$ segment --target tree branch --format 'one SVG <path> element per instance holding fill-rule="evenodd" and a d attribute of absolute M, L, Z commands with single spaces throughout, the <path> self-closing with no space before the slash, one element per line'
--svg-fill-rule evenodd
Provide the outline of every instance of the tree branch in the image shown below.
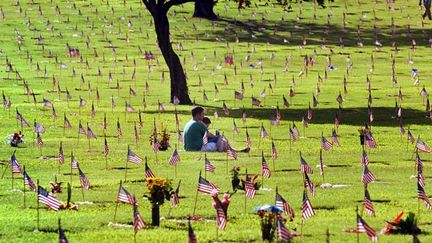
<path fill-rule="evenodd" d="M 180 5 L 184 3 L 191 2 L 195 2 L 195 0 L 171 0 L 167 2 L 164 5 L 166 9 L 167 12 L 172 6 L 176 5 Z"/>

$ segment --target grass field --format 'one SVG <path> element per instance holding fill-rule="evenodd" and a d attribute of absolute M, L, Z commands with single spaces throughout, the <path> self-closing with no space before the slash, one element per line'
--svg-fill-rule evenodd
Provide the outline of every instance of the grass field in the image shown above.
<path fill-rule="evenodd" d="M 407 143 L 407 136 L 399 133 L 399 120 L 395 119 L 395 100 L 402 106 L 402 125 L 427 143 L 432 143 L 430 120 L 420 93 L 423 86 L 430 91 L 431 22 L 426 20 L 423 28 L 417 1 L 399 1 L 389 6 L 383 0 L 372 3 L 365 1 L 336 1 L 331 8 L 314 10 L 313 3 L 293 4 L 292 10 L 286 12 L 279 6 L 265 6 L 263 1 L 238 13 L 235 2 L 220 1 L 215 8 L 222 20 L 214 22 L 192 18 L 193 4 L 175 7 L 169 12 L 173 46 L 184 46 L 178 52 L 188 77 L 190 97 L 205 108 L 213 123 L 210 131 L 218 130 L 225 134 L 235 148 L 245 147 L 246 126 L 252 138 L 252 148 L 250 154 L 240 154 L 238 160 L 227 159 L 225 153 L 214 153 L 206 155 L 217 168 L 216 173 L 207 175 L 207 179 L 219 186 L 222 191 L 232 190 L 228 170 L 237 165 L 245 172 L 261 174 L 261 154 L 263 150 L 273 175 L 263 180 L 265 190 L 258 191 L 255 199 L 245 202 L 243 190 L 234 194 L 228 211 L 229 219 L 226 230 L 218 233 L 218 241 L 232 242 L 261 241 L 260 221 L 253 211 L 254 206 L 274 203 L 275 186 L 295 210 L 296 218 L 287 224 L 290 231 L 300 233 L 303 184 L 299 160 L 299 150 L 315 171 L 310 177 L 317 187 L 316 197 L 309 197 L 317 214 L 303 223 L 303 237 L 295 238 L 294 242 L 324 242 L 328 228 L 331 242 L 355 242 L 357 235 L 343 231 L 356 226 L 356 207 L 362 208 L 364 196 L 360 162 L 362 149 L 358 141 L 358 129 L 368 121 L 367 110 L 368 102 L 367 77 L 371 80 L 373 120 L 371 127 L 378 144 L 376 149 L 367 150 L 370 162 L 369 168 L 378 179 L 368 186 L 377 217 L 362 215 L 369 225 L 378 231 L 400 211 L 420 213 L 419 226 L 424 233 L 418 236 L 422 242 L 432 241 L 432 215 L 417 198 L 417 180 L 410 177 L 414 174 L 414 145 Z M 123 179 L 128 146 L 141 157 L 148 156 L 149 165 L 157 176 L 172 179 L 175 186 L 181 178 L 180 204 L 171 210 L 169 201 L 161 207 L 161 227 L 141 229 L 136 237 L 139 242 L 185 242 L 187 238 L 187 217 L 192 214 L 199 171 L 205 169 L 199 153 L 186 153 L 179 143 L 181 161 L 177 167 L 177 177 L 168 162 L 173 149 L 157 154 L 158 164 L 148 139 L 155 119 L 158 129 L 165 127 L 170 134 L 173 147 L 178 143 L 175 125 L 174 105 L 169 104 L 169 73 L 158 49 L 151 17 L 140 1 L 109 1 L 85 1 L 19 2 L 5 0 L 0 3 L 4 18 L 0 19 L 1 41 L 0 88 L 12 103 L 11 108 L 0 112 L 2 138 L 21 129 L 15 115 L 16 108 L 31 125 L 23 129 L 26 140 L 25 147 L 16 150 L 17 159 L 31 177 L 45 188 L 55 177 L 65 183 L 70 181 L 70 155 L 72 151 L 91 184 L 91 189 L 82 194 L 78 172 L 73 175 L 72 202 L 93 202 L 80 205 L 79 211 L 50 211 L 41 205 L 40 216 L 41 231 L 36 233 L 37 193 L 26 192 L 26 208 L 23 207 L 23 192 L 11 189 L 11 170 L 7 162 L 15 149 L 5 144 L 1 145 L 0 158 L 6 172 L 0 184 L 0 242 L 53 242 L 58 240 L 57 219 L 62 218 L 62 226 L 70 242 L 132 242 L 134 238 L 132 227 L 120 228 L 109 226 L 113 219 L 119 182 Z M 342 188 L 323 189 L 318 187 L 322 182 L 318 169 L 321 133 L 330 138 L 338 105 L 336 97 L 344 91 L 344 75 L 347 82 L 347 93 L 344 97 L 342 122 L 337 131 L 342 145 L 324 153 L 325 183 L 349 185 Z M 140 212 L 148 226 L 151 219 L 151 203 L 141 196 L 146 192 L 144 167 L 129 163 L 124 187 L 138 198 Z M 215 221 L 192 222 L 199 242 L 216 241 Z M 214 220 L 211 196 L 199 194 L 196 215 Z M 134 143 L 134 126 L 138 121 L 138 112 L 125 114 L 124 104 L 127 100 L 137 110 L 142 110 L 143 127 L 139 129 L 139 143 Z M 132 225 L 132 206 L 119 205 L 116 223 Z M 430 186 L 432 175 L 429 154 L 419 154 L 424 162 L 425 191 L 431 196 Z M 83 135 L 77 140 L 79 121 L 91 128 L 98 138 L 89 143 Z M 46 133 L 41 134 L 44 144 L 39 151 L 32 128 L 34 120 L 46 127 Z M 305 130 L 301 122 L 315 93 L 319 102 Z M 380 242 L 411 242 L 413 237 L 401 235 L 382 235 Z M 177 106 L 181 128 L 190 118 L 191 106 Z M 294 122 L 301 132 L 301 138 L 290 146 L 289 127 Z M 282 109 L 282 119 L 279 126 L 271 126 L 270 119 L 274 116 L 277 104 Z M 59 142 L 63 143 L 66 163 L 58 169 L 57 157 Z M 43 108 L 43 97 L 54 103 L 58 118 L 53 121 L 50 108 Z M 80 50 L 83 59 L 67 56 L 67 44 Z M 103 153 L 105 131 L 110 148 L 107 171 Z M 23 79 L 36 95 L 37 105 L 25 94 Z M 273 164 L 270 153 L 272 138 L 280 156 Z M 240 90 L 242 81 L 245 87 L 244 100 L 234 100 L 233 93 Z M 156 53 L 156 60 L 145 61 L 140 50 Z M 23 190 L 22 176 L 15 173 L 14 188 Z M 303 61 L 305 55 L 314 59 L 314 64 L 306 70 Z M 394 56 L 397 84 L 393 86 L 391 61 Z M 71 121 L 73 128 L 63 130 L 63 114 Z M 252 107 L 251 96 L 261 99 L 263 107 Z M 234 55 L 234 66 L 224 64 L 225 55 Z M 123 138 L 117 140 L 116 121 L 121 123 Z M 267 138 L 259 139 L 262 124 L 270 134 Z M 222 111 L 223 101 L 231 111 L 227 117 Z M 158 101 L 164 104 L 166 112 L 158 113 Z M 290 107 L 283 108 L 283 95 L 290 101 Z M 108 121 L 106 132 L 102 126 L 104 112 Z M 241 133 L 233 136 L 233 120 Z M 247 114 L 246 125 L 241 120 L 243 107 Z M 83 108 L 79 106 L 80 96 L 88 102 Z M 10 72 L 6 64 L 6 59 L 12 63 L 14 72 Z M 288 95 L 291 86 L 297 94 L 291 99 Z M 360 242 L 370 241 L 365 234 L 360 234 Z M 97 115 L 89 114 L 93 101 Z M 358 28 L 363 48 L 357 45 Z M 65 192 L 57 195 L 64 202 L 67 196 Z M 326 68 L 328 77 L 320 83 L 318 76 L 324 77 Z M 411 78 L 413 68 L 418 69 L 417 77 Z M 135 97 L 129 94 L 130 87 L 138 93 Z M 60 87 L 60 94 L 53 82 L 53 76 Z M 111 109 L 111 97 L 115 100 L 116 108 Z M 375 46 L 376 39 L 383 45 L 380 49 Z M 202 100 L 204 90 L 210 101 Z M 19 50 L 18 36 L 24 39 Z M 73 98 L 67 101 L 66 88 Z M 399 87 L 404 100 L 398 100 Z M 213 117 L 215 110 L 220 115 L 219 120 Z M 394 19 L 394 37 L 392 37 L 392 19 Z M 100 95 L 100 101 L 96 101 L 96 89 Z M 330 58 L 334 71 L 328 68 Z M 220 91 L 217 95 L 214 91 L 215 84 Z M 223 83 L 225 74 L 229 85 Z M 391 46 L 395 41 L 398 51 Z M 131 78 L 136 69 L 136 79 Z M 143 107 L 143 97 L 148 107 Z M 316 94 L 317 84 L 321 92 Z M 259 96 L 265 90 L 265 97 Z M 418 77 L 418 85 L 413 84 Z"/>

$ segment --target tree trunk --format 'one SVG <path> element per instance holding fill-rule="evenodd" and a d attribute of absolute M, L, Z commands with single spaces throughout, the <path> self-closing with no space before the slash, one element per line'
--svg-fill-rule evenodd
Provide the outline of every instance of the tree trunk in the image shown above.
<path fill-rule="evenodd" d="M 193 17 L 198 17 L 207 19 L 212 20 L 218 19 L 218 16 L 214 13 L 213 9 L 214 5 L 213 0 L 195 0 L 195 8 L 194 12 Z"/>
<path fill-rule="evenodd" d="M 166 63 L 170 71 L 171 89 L 170 101 L 173 102 L 175 96 L 180 100 L 180 104 L 190 104 L 192 103 L 189 97 L 185 74 L 182 67 L 180 60 L 178 56 L 174 51 L 170 42 L 169 24 L 167 16 L 167 11 L 158 7 L 157 11 L 153 12 L 152 13 L 155 23 L 155 28 L 157 36 L 158 43 L 163 56 Z"/>

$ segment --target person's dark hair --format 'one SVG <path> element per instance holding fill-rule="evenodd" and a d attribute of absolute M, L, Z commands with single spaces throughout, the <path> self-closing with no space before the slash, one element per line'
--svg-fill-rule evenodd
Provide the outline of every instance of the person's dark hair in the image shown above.
<path fill-rule="evenodd" d="M 211 124 L 211 120 L 207 117 L 204 117 L 202 121 L 203 123 L 207 125 Z"/>
<path fill-rule="evenodd" d="M 203 112 L 205 110 L 201 107 L 199 106 L 192 109 L 192 116 L 194 117 L 199 114 Z"/>

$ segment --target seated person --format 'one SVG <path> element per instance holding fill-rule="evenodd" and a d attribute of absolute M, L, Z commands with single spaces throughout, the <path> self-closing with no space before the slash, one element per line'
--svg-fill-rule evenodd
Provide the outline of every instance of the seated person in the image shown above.
<path fill-rule="evenodd" d="M 221 137 L 217 131 L 215 136 L 213 136 L 209 133 L 211 132 L 207 132 L 208 139 L 208 143 L 203 145 L 201 149 L 202 152 L 213 152 L 217 151 L 217 144 L 219 140 Z M 207 128 L 208 129 L 211 123 L 211 121 L 208 117 L 204 117 L 202 121 L 203 123 Z"/>
<path fill-rule="evenodd" d="M 184 132 L 184 149 L 187 151 L 200 151 L 202 146 L 203 146 L 203 142 L 202 139 L 207 130 L 206 126 L 202 123 L 202 121 L 204 117 L 204 110 L 203 108 L 198 106 L 193 109 L 192 110 L 192 119 L 185 125 Z"/>

